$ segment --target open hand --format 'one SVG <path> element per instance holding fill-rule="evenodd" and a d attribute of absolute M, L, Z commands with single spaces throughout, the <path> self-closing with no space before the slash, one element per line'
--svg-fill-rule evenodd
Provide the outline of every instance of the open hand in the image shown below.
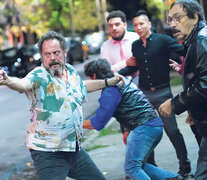
<path fill-rule="evenodd" d="M 180 65 L 175 61 L 171 59 L 169 59 L 170 63 L 169 66 L 173 68 L 175 71 L 179 72 L 180 70 Z"/>

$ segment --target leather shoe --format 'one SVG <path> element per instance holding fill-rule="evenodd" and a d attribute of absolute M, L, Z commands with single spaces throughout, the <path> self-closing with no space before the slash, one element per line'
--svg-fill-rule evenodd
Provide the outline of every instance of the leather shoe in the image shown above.
<path fill-rule="evenodd" d="M 190 167 L 180 168 L 180 169 L 178 173 L 180 175 L 183 177 L 187 177 L 190 173 L 191 171 L 191 167 L 189 166 Z"/>

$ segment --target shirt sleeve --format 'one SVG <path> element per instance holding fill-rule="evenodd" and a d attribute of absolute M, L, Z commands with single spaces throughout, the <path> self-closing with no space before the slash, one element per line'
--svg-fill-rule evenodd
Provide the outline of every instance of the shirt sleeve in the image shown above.
<path fill-rule="evenodd" d="M 36 68 L 32 70 L 32 71 L 27 74 L 26 78 L 29 79 L 34 89 L 34 85 L 36 89 L 37 88 L 40 87 L 41 83 L 41 81 L 42 77 L 41 79 L 42 69 L 39 67 Z"/>
<path fill-rule="evenodd" d="M 116 63 L 117 64 L 112 65 L 111 68 L 113 72 L 116 72 L 125 67 L 126 67 L 126 60 L 125 59 L 121 61 Z"/>
<path fill-rule="evenodd" d="M 136 66 L 128 66 L 118 71 L 118 73 L 124 76 L 130 75 L 137 71 L 138 69 L 138 67 Z"/>
<path fill-rule="evenodd" d="M 91 123 L 94 129 L 99 130 L 101 130 L 107 123 L 113 115 L 116 109 L 116 108 L 121 100 L 122 97 L 120 91 L 119 93 L 119 89 L 116 87 L 108 87 L 110 88 L 106 88 L 101 95 L 101 96 L 99 99 L 99 103 L 100 105 L 96 112 L 95 116 L 93 116 L 90 120 Z"/>
<path fill-rule="evenodd" d="M 184 56 L 184 49 L 183 45 L 182 45 L 179 43 L 173 38 L 169 36 L 166 36 L 165 34 L 166 40 L 167 38 L 168 47 L 170 50 L 174 52 L 179 54 L 180 56 Z"/>

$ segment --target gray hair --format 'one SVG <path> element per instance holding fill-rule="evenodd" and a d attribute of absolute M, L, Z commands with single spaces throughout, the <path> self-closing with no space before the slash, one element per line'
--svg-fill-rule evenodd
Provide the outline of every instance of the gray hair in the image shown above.
<path fill-rule="evenodd" d="M 60 34 L 56 32 L 52 31 L 49 31 L 39 39 L 38 43 L 39 53 L 42 54 L 42 45 L 44 42 L 44 41 L 56 39 L 59 41 L 61 49 L 65 52 L 66 50 L 66 42 L 63 36 Z"/>
<path fill-rule="evenodd" d="M 187 15 L 190 19 L 194 19 L 195 18 L 195 14 L 197 14 L 199 19 L 198 21 L 205 21 L 204 14 L 202 9 L 198 2 L 195 0 L 177 0 L 176 2 L 172 3 L 171 7 L 170 8 L 171 10 L 173 6 L 176 5 L 180 5 L 184 8 L 183 9 L 187 14 Z"/>

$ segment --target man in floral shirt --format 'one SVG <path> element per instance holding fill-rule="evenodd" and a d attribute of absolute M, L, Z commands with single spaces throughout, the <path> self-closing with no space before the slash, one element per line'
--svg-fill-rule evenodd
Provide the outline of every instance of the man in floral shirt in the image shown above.
<path fill-rule="evenodd" d="M 118 75 L 111 79 L 92 81 L 85 81 L 83 82 L 73 67 L 69 64 L 65 64 L 66 56 L 66 48 L 65 39 L 59 34 L 50 30 L 47 34 L 41 37 L 38 43 L 39 50 L 42 58 L 42 65 L 36 68 L 28 74 L 25 78 L 21 79 L 14 77 L 8 77 L 4 70 L 0 70 L 0 85 L 5 85 L 14 90 L 21 92 L 25 92 L 31 103 L 31 120 L 27 131 L 26 144 L 30 151 L 37 173 L 38 180 L 65 180 L 66 176 L 80 180 L 86 179 L 91 180 L 99 180 L 106 179 L 89 156 L 80 145 L 80 141 L 82 134 L 82 124 L 83 122 L 82 107 L 83 100 L 87 97 L 87 92 L 91 92 L 103 88 L 107 85 L 114 85 L 124 78 Z"/>

